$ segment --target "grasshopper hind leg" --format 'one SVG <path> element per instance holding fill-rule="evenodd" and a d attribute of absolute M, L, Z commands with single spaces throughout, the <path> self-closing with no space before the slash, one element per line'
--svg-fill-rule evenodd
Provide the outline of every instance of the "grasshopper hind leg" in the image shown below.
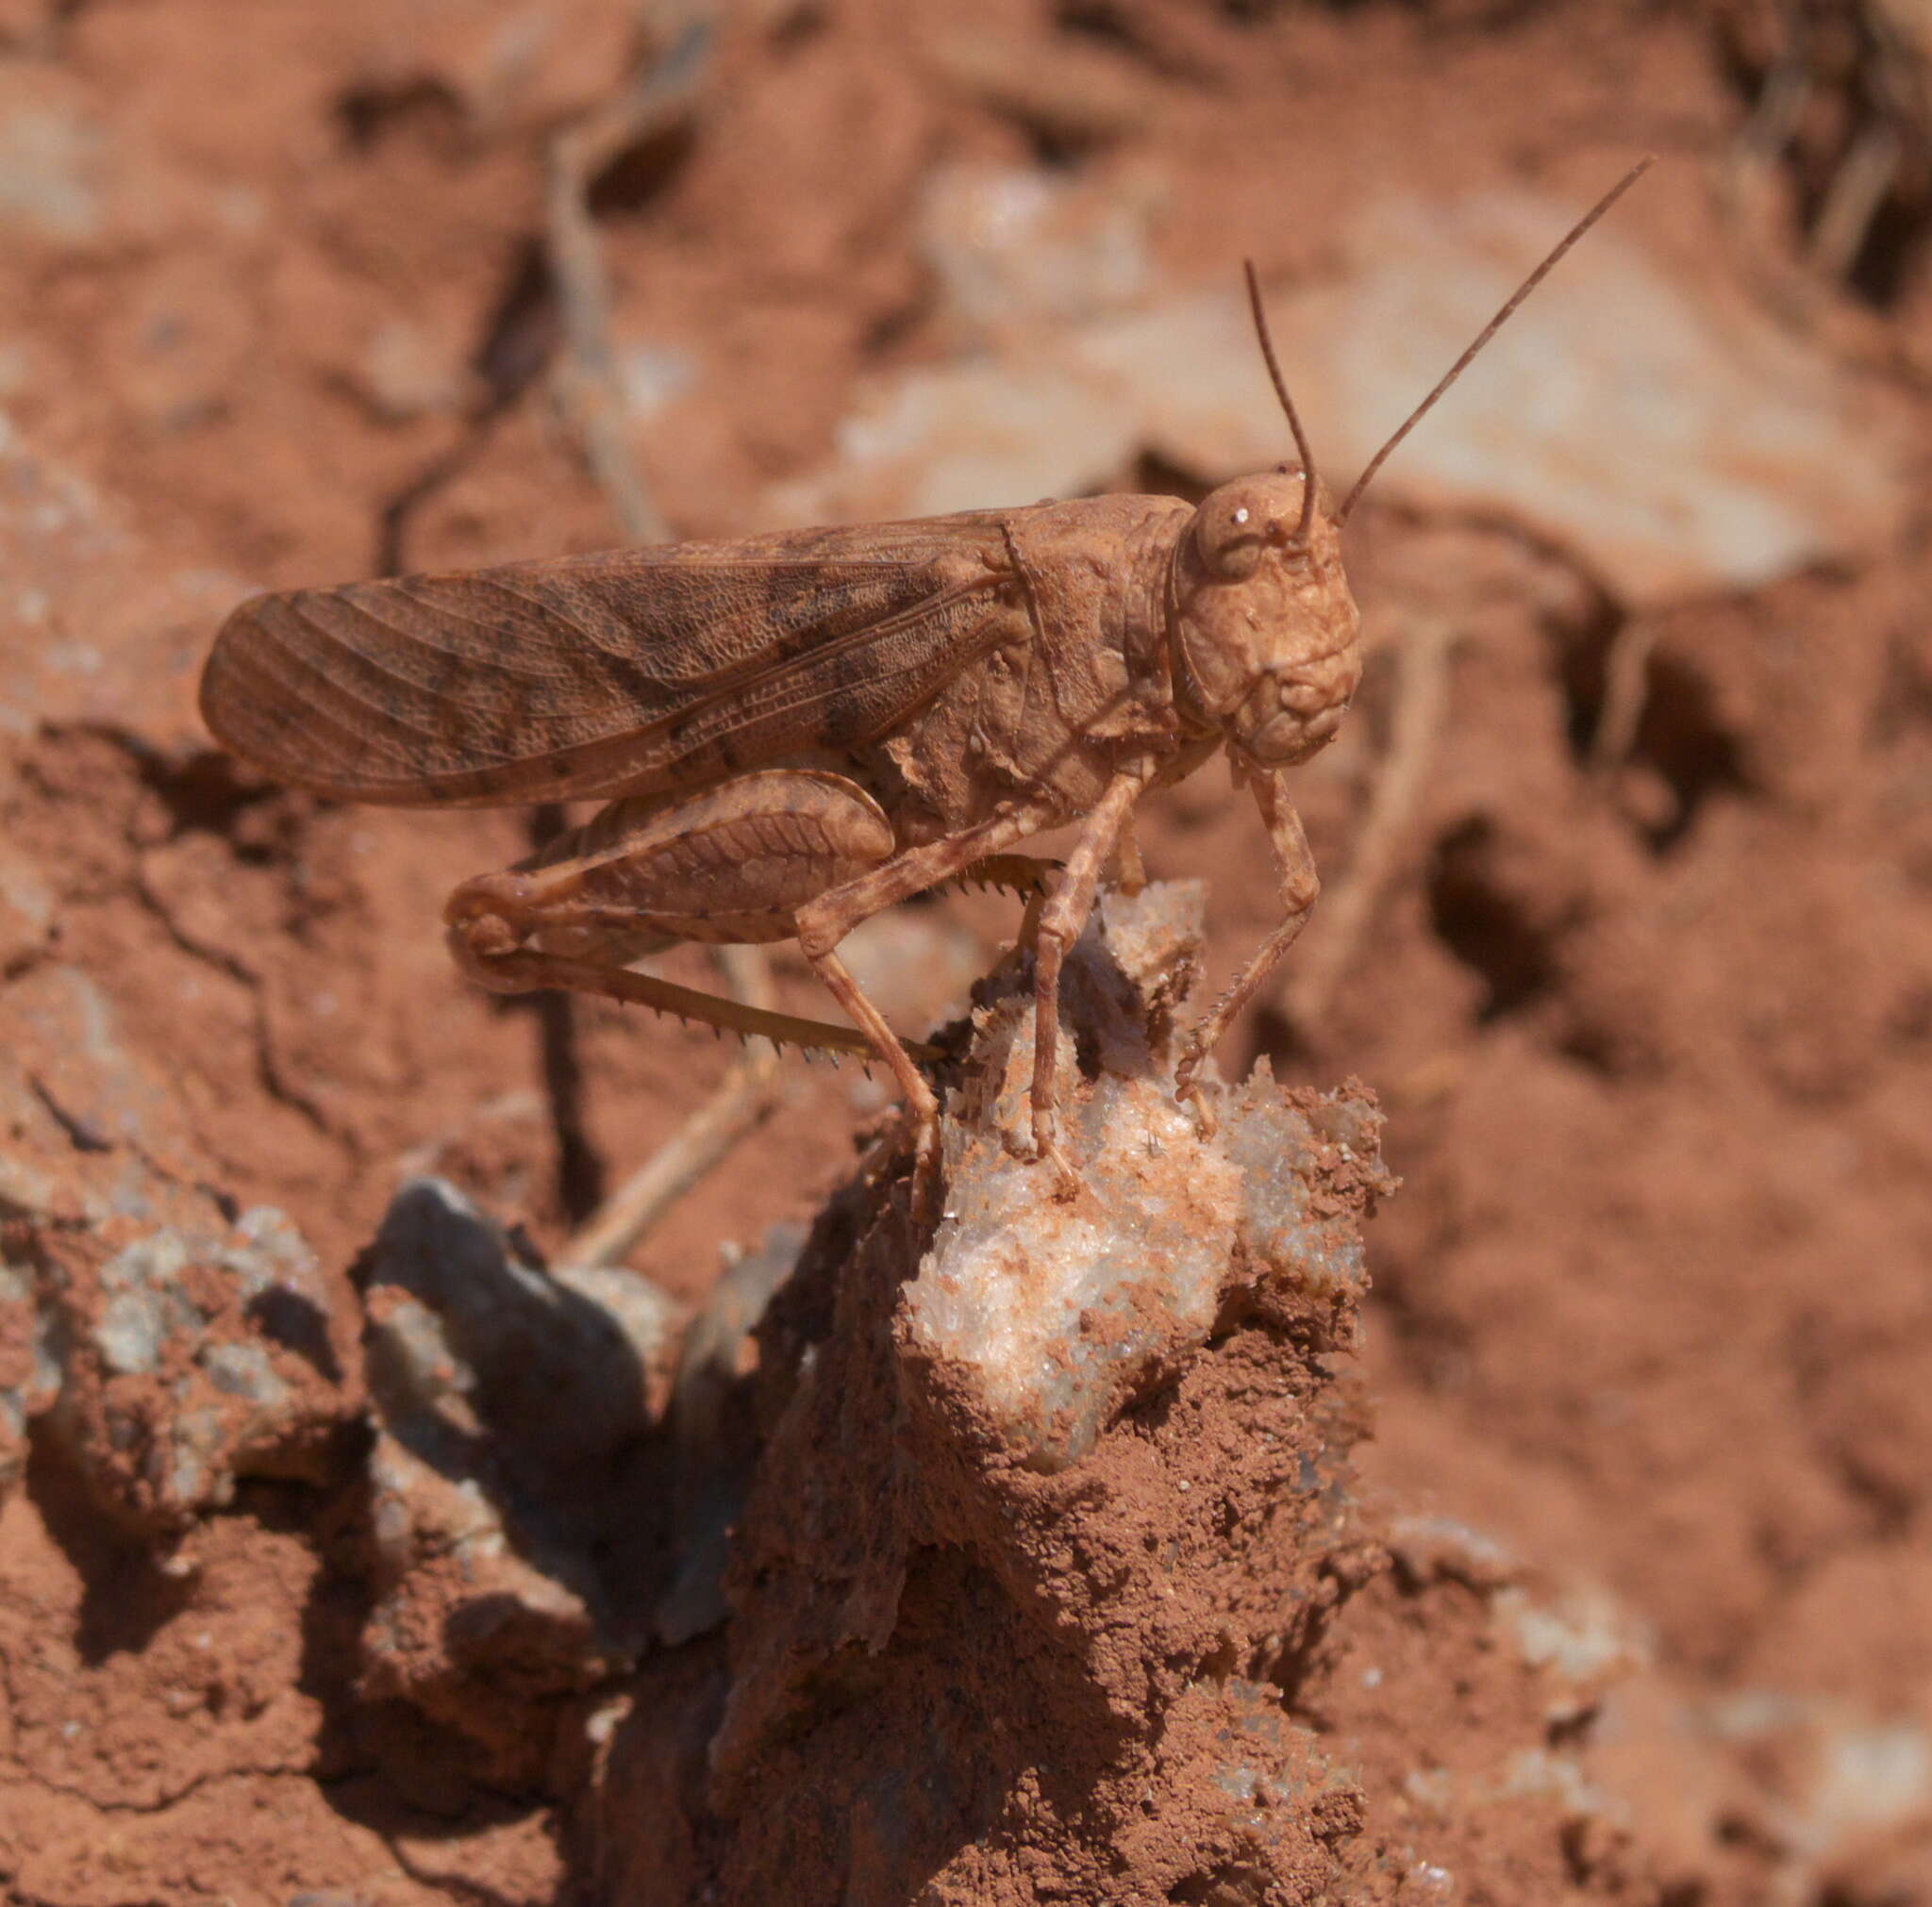
<path fill-rule="evenodd" d="M 469 977 L 493 991 L 520 992 L 553 987 L 616 999 L 748 1037 L 883 1060 L 886 1049 L 874 1034 L 790 1015 L 631 970 L 631 962 L 678 944 L 758 945 L 792 937 L 802 905 L 890 860 L 894 845 L 890 826 L 871 796 L 842 777 L 816 771 L 771 771 L 744 775 L 680 798 L 619 800 L 512 870 L 466 881 L 452 893 L 444 912 L 452 955 Z"/>
<path fill-rule="evenodd" d="M 937 1103 L 914 1058 L 938 1058 L 936 1048 L 901 1040 L 829 948 L 805 950 L 827 988 L 856 1024 L 841 1026 L 785 1014 L 749 999 L 721 997 L 631 970 L 630 962 L 682 941 L 729 948 L 792 938 L 808 905 L 877 873 L 895 860 L 892 830 L 872 797 L 843 776 L 782 769 L 748 774 L 680 798 L 619 801 L 513 870 L 465 882 L 444 908 L 450 949 L 458 966 L 478 984 L 503 993 L 557 987 L 631 1003 L 741 1036 L 878 1061 L 888 1067 L 908 1106 L 925 1180 L 936 1146 Z"/>
<path fill-rule="evenodd" d="M 479 984 L 505 992 L 556 987 L 639 1003 L 735 1033 L 877 1060 L 887 1068 L 905 1101 L 915 1149 L 915 1202 L 924 1212 L 938 1180 L 938 1101 L 916 1061 L 940 1057 L 935 1049 L 900 1039 L 837 954 L 836 946 L 858 922 L 912 895 L 967 876 L 1039 893 L 1047 866 L 1006 851 L 1058 817 L 1044 803 L 1024 803 L 940 841 L 898 851 L 890 824 L 871 795 L 844 777 L 819 771 L 777 770 L 749 773 L 679 798 L 621 801 L 517 870 L 472 880 L 456 890 L 444 911 L 453 956 Z M 629 970 L 628 961 L 673 941 L 756 945 L 792 937 L 854 1026 L 803 1020 Z"/>

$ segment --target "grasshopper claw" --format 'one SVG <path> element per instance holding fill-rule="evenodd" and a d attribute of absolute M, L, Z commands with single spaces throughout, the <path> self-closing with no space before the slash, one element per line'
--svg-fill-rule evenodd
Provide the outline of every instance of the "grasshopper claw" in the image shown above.
<path fill-rule="evenodd" d="M 1175 1099 L 1177 1103 L 1188 1106 L 1193 1114 L 1199 1135 L 1203 1139 L 1212 1137 L 1218 1130 L 1218 1118 L 1205 1086 L 1196 1076 L 1198 1059 L 1191 1057 L 1183 1060 L 1176 1071 Z"/>
<path fill-rule="evenodd" d="M 1056 1122 L 1051 1113 L 1041 1115 L 1037 1111 L 1033 1122 L 1033 1160 L 1048 1164 L 1057 1179 L 1056 1197 L 1063 1202 L 1076 1198 L 1083 1185 L 1081 1174 L 1059 1144 L 1055 1128 Z"/>
<path fill-rule="evenodd" d="M 1050 1139 L 1040 1154 L 1051 1167 L 1056 1178 L 1056 1198 L 1064 1202 L 1070 1202 L 1079 1196 L 1083 1184 L 1080 1173 L 1056 1141 Z"/>

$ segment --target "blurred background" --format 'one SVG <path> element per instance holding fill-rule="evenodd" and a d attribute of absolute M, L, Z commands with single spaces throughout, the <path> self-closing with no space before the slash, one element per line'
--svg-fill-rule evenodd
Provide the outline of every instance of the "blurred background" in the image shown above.
<path fill-rule="evenodd" d="M 1603 1584 L 1657 1660 L 1724 1710 L 1781 1799 L 1685 1852 L 1683 1893 L 1836 1903 L 1932 1900 L 1932 664 L 1924 481 L 1932 386 L 1932 10 L 1914 0 L 3 0 L 0 28 L 0 1053 L 9 1123 L 0 1211 L 119 1210 L 158 1184 L 286 1213 L 338 1285 L 406 1173 L 434 1170 L 553 1252 L 725 1081 L 733 1057 L 707 1035 L 597 1004 L 491 1001 L 459 983 L 440 943 L 445 890 L 529 851 L 529 816 L 356 811 L 281 792 L 213 752 L 193 718 L 192 680 L 221 614 L 252 589 L 1132 488 L 1188 495 L 1291 454 L 1247 321 L 1239 268 L 1252 256 L 1321 468 L 1338 496 L 1525 271 L 1638 156 L 1659 158 L 1391 461 L 1348 534 L 1371 660 L 1343 736 L 1299 776 L 1325 898 L 1282 980 L 1221 1055 L 1303 1085 L 1358 1074 L 1382 1095 L 1401 1192 L 1373 1227 L 1372 1483 Z M 12 1633 L 66 1637 L 59 1682 L 14 1690 L 19 1766 L 69 1789 L 65 1853 L 0 1815 L 24 1897 L 67 1904 L 137 1898 L 100 1880 L 96 1816 L 170 1760 L 168 1670 L 102 1623 L 125 1563 L 42 1471 L 0 1521 L 0 1600 Z M 628 1253 L 673 1295 L 697 1299 L 731 1252 L 814 1211 L 886 1100 L 858 1070 L 785 1062 L 759 1129 Z M 1217 974 L 1273 924 L 1272 869 L 1252 812 L 1213 766 L 1145 811 L 1150 871 L 1207 878 Z M 968 896 L 911 906 L 855 936 L 850 964 L 907 1029 L 947 1017 L 1016 931 L 1013 903 Z M 237 1601 L 273 1611 L 323 1566 L 293 1524 L 243 1567 Z M 306 1668 L 259 1668 L 269 1766 L 306 1767 L 299 1684 Z M 80 1688 L 140 1739 L 76 1747 L 58 1720 Z M 541 1898 L 538 1841 L 501 1856 L 495 1899 Z M 780 953 L 774 983 L 791 1011 L 823 1012 L 800 962 Z M 45 1404 L 14 1334 L 15 1418 Z M 698 955 L 662 970 L 715 987 Z"/>

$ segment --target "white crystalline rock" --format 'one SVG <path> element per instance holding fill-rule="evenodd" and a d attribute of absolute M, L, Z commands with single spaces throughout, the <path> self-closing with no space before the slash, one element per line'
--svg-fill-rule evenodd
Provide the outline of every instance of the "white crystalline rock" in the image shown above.
<path fill-rule="evenodd" d="M 287 1402 L 291 1389 L 276 1373 L 265 1349 L 258 1344 L 227 1343 L 211 1345 L 199 1361 L 217 1390 L 273 1410 Z"/>
<path fill-rule="evenodd" d="M 1175 1102 L 1170 1042 L 1174 1000 L 1199 954 L 1202 893 L 1192 883 L 1157 886 L 1136 900 L 1109 893 L 1066 964 L 1058 1073 L 1062 1148 L 1078 1179 L 1074 1196 L 1062 1198 L 1055 1172 L 1030 1158 L 1031 1000 L 1008 995 L 981 1028 L 982 1069 L 950 1100 L 942 1130 L 944 1212 L 931 1248 L 899 1300 L 903 1344 L 915 1362 L 941 1368 L 1026 1464 L 1052 1473 L 1078 1461 L 1121 1411 L 1171 1377 L 1209 1335 L 1235 1288 L 1287 1287 L 1323 1301 L 1350 1300 L 1366 1285 L 1359 1238 L 1334 1201 L 1314 1198 L 1325 1160 L 1374 1154 L 1379 1116 L 1348 1097 L 1291 1103 L 1262 1069 L 1220 1102 L 1215 1136 L 1204 1137 L 1193 1112 Z M 1077 1026 L 1091 1082 L 1083 1082 L 1067 1027 Z"/>
<path fill-rule="evenodd" d="M 180 1292 L 178 1280 L 191 1259 L 186 1242 L 174 1233 L 158 1232 L 134 1240 L 104 1263 L 100 1275 L 105 1300 L 94 1337 L 108 1371 L 119 1375 L 149 1373 L 158 1368 L 166 1339 L 175 1332 L 191 1333 L 207 1321 Z"/>
<path fill-rule="evenodd" d="M 990 1148 L 970 1154 L 948 1189 L 948 1217 L 903 1302 L 911 1336 L 927 1354 L 972 1369 L 977 1394 L 1011 1442 L 1042 1469 L 1057 1470 L 1087 1452 L 1105 1421 L 1155 1368 L 1205 1340 L 1215 1318 L 1241 1190 L 1235 1170 L 1217 1144 L 1199 1139 L 1192 1119 L 1159 1083 L 1108 1076 L 1078 1114 L 1077 1156 L 1086 1161 L 1080 1197 L 1059 1201 L 1045 1168 L 1016 1169 L 1005 1152 Z"/>
<path fill-rule="evenodd" d="M 1264 1060 L 1235 1096 L 1224 1119 L 1222 1141 L 1226 1155 L 1241 1178 L 1243 1203 L 1242 1235 L 1250 1252 L 1305 1290 L 1329 1298 L 1362 1295 L 1369 1285 L 1363 1246 L 1356 1228 L 1309 1215 L 1307 1177 L 1316 1136 L 1306 1118 L 1282 1099 Z"/>

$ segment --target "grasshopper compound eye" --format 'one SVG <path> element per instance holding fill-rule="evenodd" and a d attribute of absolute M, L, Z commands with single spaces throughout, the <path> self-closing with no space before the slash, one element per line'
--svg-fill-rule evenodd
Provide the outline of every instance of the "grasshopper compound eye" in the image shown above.
<path fill-rule="evenodd" d="M 1254 575 L 1265 556 L 1282 546 L 1282 526 L 1273 508 L 1262 480 L 1229 485 L 1212 494 L 1198 510 L 1192 534 L 1202 566 L 1218 583 L 1241 583 Z"/>

